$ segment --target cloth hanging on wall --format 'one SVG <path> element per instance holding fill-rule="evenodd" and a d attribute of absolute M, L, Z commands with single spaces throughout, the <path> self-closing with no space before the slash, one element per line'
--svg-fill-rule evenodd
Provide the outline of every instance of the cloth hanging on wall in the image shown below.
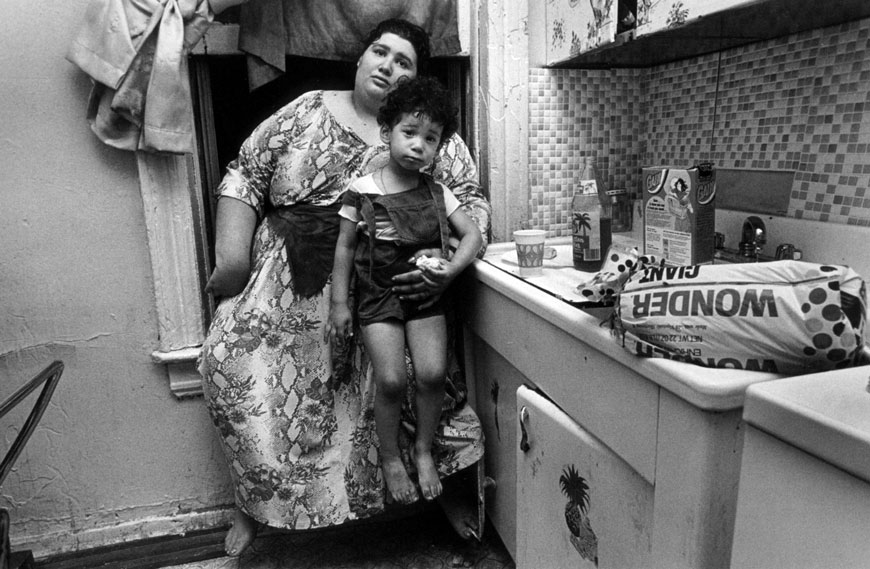
<path fill-rule="evenodd" d="M 453 55 L 461 50 L 458 30 L 456 0 L 255 0 L 242 6 L 240 14 L 239 48 L 249 54 L 249 87 L 253 89 L 279 77 L 285 70 L 285 54 L 331 60 L 355 61 L 361 54 L 365 37 L 380 21 L 390 18 L 402 18 L 421 26 L 430 33 L 433 56 Z"/>
<path fill-rule="evenodd" d="M 202 37 L 214 19 L 213 3 L 218 10 L 237 2 L 230 0 L 118 0 L 92 0 L 87 9 L 83 24 L 69 49 L 66 57 L 91 77 L 94 83 L 89 99 L 87 117 L 92 129 L 103 142 L 119 149 L 175 153 L 188 153 L 194 150 L 192 104 L 187 72 L 187 53 Z"/>

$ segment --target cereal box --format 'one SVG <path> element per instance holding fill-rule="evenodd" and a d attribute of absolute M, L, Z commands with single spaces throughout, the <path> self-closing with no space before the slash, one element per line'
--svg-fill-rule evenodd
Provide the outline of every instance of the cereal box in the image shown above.
<path fill-rule="evenodd" d="M 664 167 L 643 167 L 643 197 L 644 253 L 663 257 L 668 265 L 694 265 L 712 262 L 715 242 L 715 172 L 711 164 L 703 164 L 687 169 Z"/>

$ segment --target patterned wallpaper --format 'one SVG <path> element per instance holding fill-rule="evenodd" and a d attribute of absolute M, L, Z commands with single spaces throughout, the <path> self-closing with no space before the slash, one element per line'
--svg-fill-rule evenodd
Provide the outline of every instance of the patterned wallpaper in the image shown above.
<path fill-rule="evenodd" d="M 862 226 L 870 226 L 870 56 L 870 19 L 829 27 L 647 69 L 586 70 L 532 69 L 530 73 L 530 146 L 531 226 L 547 228 L 552 236 L 567 235 L 569 203 L 577 180 L 579 156 L 594 156 L 610 188 L 626 188 L 638 195 L 641 168 L 646 165 L 688 166 L 697 161 L 711 160 L 717 167 L 795 171 L 788 213 L 791 217 Z"/>

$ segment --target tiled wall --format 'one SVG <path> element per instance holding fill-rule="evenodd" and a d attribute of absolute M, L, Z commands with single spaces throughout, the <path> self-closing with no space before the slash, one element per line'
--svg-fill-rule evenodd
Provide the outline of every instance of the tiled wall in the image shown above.
<path fill-rule="evenodd" d="M 642 82 L 638 81 L 634 70 L 615 70 L 609 71 L 532 69 L 530 80 L 530 120 L 529 139 L 530 149 L 529 170 L 531 194 L 530 225 L 548 229 L 552 235 L 563 235 L 568 226 L 571 198 L 579 180 L 581 157 L 595 157 L 599 175 L 605 177 L 610 188 L 634 188 L 637 184 L 642 155 L 643 124 L 640 120 L 643 97 L 641 92 Z"/>
<path fill-rule="evenodd" d="M 642 165 L 688 166 L 697 161 L 712 160 L 717 167 L 796 171 L 788 212 L 791 217 L 865 226 L 870 225 L 870 58 L 870 20 L 863 20 L 641 70 L 590 70 L 532 69 L 530 76 L 530 142 L 531 226 L 547 228 L 553 236 L 567 234 L 567 211 L 576 181 L 578 156 L 594 155 L 610 186 L 638 192 Z"/>

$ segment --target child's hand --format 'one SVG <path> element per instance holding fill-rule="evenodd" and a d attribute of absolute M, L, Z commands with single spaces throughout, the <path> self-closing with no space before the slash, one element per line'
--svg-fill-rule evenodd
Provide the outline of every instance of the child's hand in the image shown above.
<path fill-rule="evenodd" d="M 240 293 L 246 286 L 250 275 L 250 270 L 248 266 L 216 266 L 205 287 L 205 291 L 210 293 L 217 298 L 234 296 Z"/>
<path fill-rule="evenodd" d="M 434 304 L 440 297 L 450 284 L 462 270 L 462 267 L 454 263 L 438 258 L 417 258 L 416 265 L 420 272 L 422 281 L 432 290 L 439 291 L 421 305 L 419 309 L 423 309 Z"/>
<path fill-rule="evenodd" d="M 444 290 L 458 273 L 457 267 L 450 262 L 441 258 L 421 256 L 415 259 L 415 265 L 420 270 L 423 281 L 428 285 L 440 291 Z"/>
<path fill-rule="evenodd" d="M 324 331 L 324 341 L 331 342 L 342 342 L 347 338 L 353 337 L 353 325 L 351 312 L 347 304 L 333 304 L 330 309 L 330 313 Z"/>

